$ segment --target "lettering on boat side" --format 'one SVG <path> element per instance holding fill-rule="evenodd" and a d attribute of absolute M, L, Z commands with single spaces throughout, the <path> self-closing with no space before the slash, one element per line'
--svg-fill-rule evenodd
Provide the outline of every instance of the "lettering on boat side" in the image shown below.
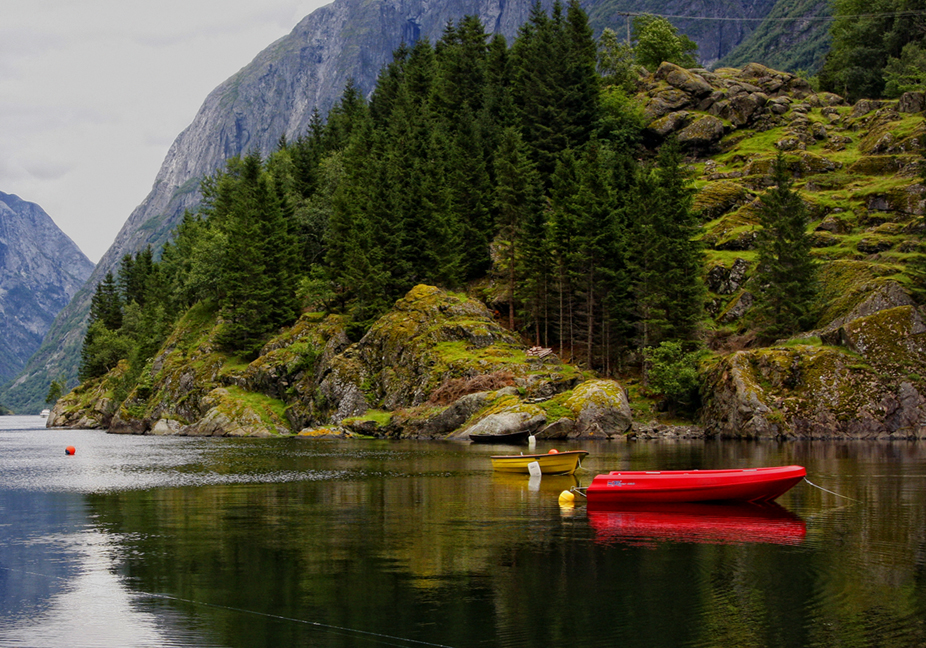
<path fill-rule="evenodd" d="M 610 480 L 606 483 L 608 487 L 614 487 L 631 486 L 635 485 L 635 482 L 624 482 L 621 480 Z"/>

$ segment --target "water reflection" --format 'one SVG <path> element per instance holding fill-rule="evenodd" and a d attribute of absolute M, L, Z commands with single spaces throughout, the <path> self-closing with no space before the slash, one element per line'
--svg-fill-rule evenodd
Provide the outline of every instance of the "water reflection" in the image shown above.
<path fill-rule="evenodd" d="M 687 542 L 721 544 L 761 543 L 798 545 L 805 539 L 806 526 L 803 520 L 779 505 L 727 504 L 650 504 L 587 511 L 588 524 L 596 531 L 598 541 L 604 543 L 620 542 L 651 546 L 658 542 Z"/>
<path fill-rule="evenodd" d="M 585 470 L 574 476 L 541 478 L 492 473 L 488 456 L 498 450 L 439 443 L 324 442 L 117 437 L 98 433 L 0 430 L 0 642 L 4 645 L 122 645 L 331 646 L 379 645 L 508 646 L 905 646 L 926 644 L 923 570 L 926 542 L 926 447 L 918 444 L 673 442 L 586 444 Z M 618 517 L 557 505 L 558 494 L 607 470 L 746 467 L 804 464 L 812 481 L 855 502 L 800 484 L 787 493 L 773 513 L 735 510 L 620 511 Z M 74 458 L 63 455 L 64 445 L 78 447 Z"/>

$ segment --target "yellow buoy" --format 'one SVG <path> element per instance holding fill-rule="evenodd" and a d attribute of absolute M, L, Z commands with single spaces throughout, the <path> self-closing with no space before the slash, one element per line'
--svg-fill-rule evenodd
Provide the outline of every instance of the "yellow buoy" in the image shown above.
<path fill-rule="evenodd" d="M 559 496 L 558 502 L 562 506 L 567 506 L 574 505 L 575 496 L 572 492 L 568 491 L 563 491 Z"/>

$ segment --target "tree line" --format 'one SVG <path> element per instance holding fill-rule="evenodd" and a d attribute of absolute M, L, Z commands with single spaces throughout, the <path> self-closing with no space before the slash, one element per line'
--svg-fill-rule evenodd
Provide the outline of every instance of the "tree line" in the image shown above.
<path fill-rule="evenodd" d="M 839 94 L 852 102 L 862 98 L 897 98 L 905 91 L 926 89 L 926 0 L 834 0 L 834 20 L 830 30 L 832 44 L 819 75 L 820 88 Z"/>
<path fill-rule="evenodd" d="M 691 175 L 678 144 L 670 140 L 653 152 L 642 147 L 642 117 L 629 96 L 623 62 L 627 55 L 613 38 L 594 39 L 585 13 L 576 0 L 545 12 L 538 2 L 510 46 L 502 35 L 489 36 L 475 15 L 448 24 L 436 44 L 424 39 L 396 51 L 367 100 L 351 82 L 325 119 L 316 111 L 306 132 L 292 142 L 282 137 L 276 150 L 264 159 L 254 152 L 233 160 L 202 183 L 202 207 L 186 216 L 157 260 L 150 248 L 124 258 L 118 272 L 103 279 L 94 295 L 81 361 L 81 380 L 101 375 L 124 358 L 138 372 L 165 340 L 173 321 L 198 301 L 212 305 L 220 319 L 218 342 L 225 351 L 253 359 L 267 338 L 307 309 L 345 314 L 354 340 L 414 285 L 427 282 L 453 290 L 480 285 L 505 322 L 535 344 L 556 348 L 565 358 L 605 372 L 620 371 L 643 350 L 671 342 L 684 352 L 695 348 L 706 296 Z M 662 19 L 640 20 L 638 31 L 682 56 L 691 56 L 692 45 Z"/>

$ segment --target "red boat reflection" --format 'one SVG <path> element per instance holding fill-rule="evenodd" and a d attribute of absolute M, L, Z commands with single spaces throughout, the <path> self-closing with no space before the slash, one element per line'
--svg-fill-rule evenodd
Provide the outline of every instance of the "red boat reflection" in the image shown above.
<path fill-rule="evenodd" d="M 601 509 L 589 508 L 587 514 L 590 525 L 596 532 L 596 538 L 599 543 L 648 544 L 655 542 L 676 542 L 720 544 L 766 543 L 785 545 L 799 545 L 806 536 L 806 526 L 802 519 L 777 504 L 639 504 Z"/>

